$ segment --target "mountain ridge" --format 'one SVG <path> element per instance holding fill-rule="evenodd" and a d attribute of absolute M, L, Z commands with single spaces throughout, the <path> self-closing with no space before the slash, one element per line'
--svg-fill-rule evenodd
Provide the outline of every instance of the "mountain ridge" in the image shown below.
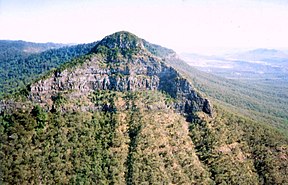
<path fill-rule="evenodd" d="M 186 65 L 180 66 L 184 62 L 172 51 L 136 38 L 137 43 L 133 44 L 113 41 L 112 45 L 108 42 L 97 42 L 93 51 L 69 62 L 43 76 L 11 98 L 3 101 L 2 113 L 0 113 L 0 155 L 3 162 L 0 163 L 0 182 L 4 184 L 128 184 L 255 184 L 287 184 L 288 138 L 273 128 L 225 110 L 215 102 L 212 107 L 208 100 L 195 89 L 200 89 L 188 75 L 202 76 L 198 70 L 187 73 Z M 144 48 L 137 44 L 138 41 L 143 43 Z M 206 80 L 213 80 L 207 76 Z"/>
<path fill-rule="evenodd" d="M 83 63 L 81 68 L 79 65 L 74 71 L 65 69 L 62 71 L 57 71 L 47 80 L 41 80 L 30 86 L 31 92 L 31 99 L 37 102 L 46 102 L 58 93 L 62 91 L 76 91 L 77 96 L 81 96 L 96 90 L 136 91 L 139 90 L 157 90 L 162 91 L 170 95 L 171 97 L 180 100 L 175 105 L 180 112 L 188 114 L 197 111 L 202 111 L 212 116 L 212 107 L 207 99 L 203 98 L 199 93 L 195 91 L 189 82 L 185 79 L 174 69 L 168 66 L 159 58 L 154 56 L 144 48 L 142 40 L 128 32 L 118 32 L 106 37 L 97 44 L 92 50 L 92 57 Z M 110 50 L 104 49 L 107 46 Z M 129 37 L 130 41 L 125 40 Z M 112 39 L 113 46 L 110 44 Z"/>
<path fill-rule="evenodd" d="M 21 45 L 17 44 L 15 46 L 11 40 L 12 44 L 7 44 L 0 42 L 1 51 L 0 52 L 0 98 L 7 95 L 11 94 L 24 87 L 44 74 L 53 68 L 57 68 L 60 65 L 75 58 L 85 55 L 96 45 L 96 43 L 82 44 L 77 45 L 73 46 L 67 46 L 55 49 L 53 49 L 45 44 L 46 48 L 45 51 L 33 53 L 25 53 Z M 39 43 L 32 43 L 32 47 L 37 46 L 35 50 L 42 50 L 38 47 Z"/>
<path fill-rule="evenodd" d="M 50 42 L 44 43 L 39 43 L 29 42 L 21 40 L 0 40 L 0 49 L 1 47 L 0 55 L 1 57 L 2 51 L 5 51 L 4 49 L 9 48 L 15 52 L 31 53 L 37 53 L 42 52 L 49 49 L 55 49 L 66 46 L 68 45 L 64 44 Z"/>

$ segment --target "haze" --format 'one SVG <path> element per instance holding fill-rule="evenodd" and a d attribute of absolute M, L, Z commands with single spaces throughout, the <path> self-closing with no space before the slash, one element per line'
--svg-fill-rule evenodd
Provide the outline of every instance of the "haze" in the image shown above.
<path fill-rule="evenodd" d="M 81 43 L 87 43 L 102 39 L 106 35 L 122 30 L 129 31 L 150 42 L 159 44 L 173 49 L 179 52 L 218 53 L 234 48 L 287 48 L 288 39 L 287 35 L 288 31 L 288 4 L 280 0 L 260 0 L 250 1 L 240 0 L 236 1 L 228 0 L 206 0 L 202 1 L 190 0 L 159 0 L 154 1 L 150 0 L 146 1 L 118 0 L 100 0 L 96 1 L 64 0 L 60 1 L 52 0 L 0 0 L 0 39 L 21 40 L 36 42 Z"/>

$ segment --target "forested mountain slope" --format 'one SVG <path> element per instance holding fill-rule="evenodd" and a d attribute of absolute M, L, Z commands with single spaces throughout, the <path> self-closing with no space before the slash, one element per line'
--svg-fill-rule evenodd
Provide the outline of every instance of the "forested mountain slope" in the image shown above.
<path fill-rule="evenodd" d="M 288 125 L 288 111 L 286 108 L 288 104 L 288 90 L 286 86 L 273 84 L 273 89 L 271 89 L 268 80 L 265 85 L 261 84 L 257 84 L 257 82 L 249 81 L 242 81 L 232 80 L 199 71 L 184 62 L 176 57 L 171 57 L 166 59 L 167 63 L 168 63 L 183 73 L 198 90 L 204 93 L 224 107 L 232 111 L 249 117 L 256 121 L 264 122 L 268 124 L 273 125 L 287 133 Z"/>
<path fill-rule="evenodd" d="M 96 43 L 84 44 L 72 46 L 66 46 L 62 44 L 58 44 L 50 43 L 45 44 L 33 43 L 21 41 L 0 41 L 0 98 L 4 95 L 10 94 L 16 90 L 22 88 L 29 83 L 36 79 L 44 73 L 53 68 L 55 68 L 64 63 L 68 61 L 83 55 L 87 54 Z"/>
<path fill-rule="evenodd" d="M 10 98 L 1 101 L 0 106 L 1 167 L 1 180 L 3 184 L 254 184 L 288 184 L 288 140 L 286 136 L 266 124 L 255 122 L 221 108 L 216 102 L 209 101 L 181 72 L 172 67 L 173 52 L 147 42 L 128 32 L 118 32 L 106 37 L 95 45 L 88 54 L 63 65 L 59 68 L 53 70 Z"/>
<path fill-rule="evenodd" d="M 0 59 L 2 60 L 12 56 L 28 56 L 29 54 L 38 53 L 42 52 L 49 49 L 56 49 L 65 46 L 64 44 L 48 43 L 36 43 L 23 41 L 19 40 L 20 41 L 4 40 L 0 40 Z"/>

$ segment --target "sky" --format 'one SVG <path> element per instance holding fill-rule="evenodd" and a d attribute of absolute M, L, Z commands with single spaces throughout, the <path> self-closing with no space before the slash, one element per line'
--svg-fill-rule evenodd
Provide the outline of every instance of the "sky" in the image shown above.
<path fill-rule="evenodd" d="M 87 43 L 100 40 L 107 35 L 123 30 L 128 31 L 152 43 L 158 44 L 172 49 L 179 53 L 184 52 L 204 53 L 211 54 L 237 48 L 288 48 L 288 0 L 0 0 L 0 40 L 22 40 L 36 42 L 81 43 Z"/>

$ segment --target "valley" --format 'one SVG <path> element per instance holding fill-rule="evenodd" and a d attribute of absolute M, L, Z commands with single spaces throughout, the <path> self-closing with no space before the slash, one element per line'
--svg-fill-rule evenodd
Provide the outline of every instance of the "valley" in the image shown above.
<path fill-rule="evenodd" d="M 199 88 L 214 98 L 237 112 L 241 112 L 246 115 L 274 125 L 287 129 L 287 113 L 286 108 L 288 104 L 287 100 L 288 84 L 287 78 L 288 74 L 287 72 L 288 58 L 287 53 L 283 51 L 263 49 L 248 51 L 235 54 L 228 54 L 222 57 L 210 56 L 203 56 L 192 54 L 186 54 L 180 55 L 189 65 L 205 73 L 200 73 L 194 70 L 186 64 L 182 63 L 182 66 L 178 65 L 178 68 L 182 70 L 191 77 Z"/>

